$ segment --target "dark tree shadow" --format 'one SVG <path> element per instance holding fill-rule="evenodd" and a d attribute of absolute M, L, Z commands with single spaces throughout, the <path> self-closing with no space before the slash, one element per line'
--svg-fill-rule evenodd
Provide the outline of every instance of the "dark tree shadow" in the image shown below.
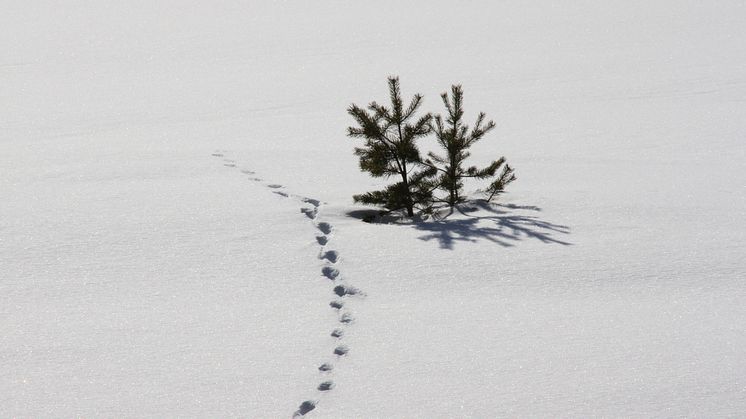
<path fill-rule="evenodd" d="M 452 250 L 456 242 L 476 242 L 480 240 L 486 240 L 504 247 L 512 247 L 519 241 L 534 239 L 549 244 L 571 245 L 572 243 L 556 238 L 557 235 L 566 235 L 570 233 L 570 227 L 552 223 L 533 215 L 518 214 L 517 211 L 528 211 L 541 212 L 540 208 L 534 206 L 502 205 L 491 204 L 485 201 L 474 201 L 456 209 L 467 218 L 449 219 L 452 213 L 450 212 L 438 220 L 425 222 L 416 222 L 413 227 L 428 233 L 418 238 L 425 241 L 437 240 L 441 248 Z"/>

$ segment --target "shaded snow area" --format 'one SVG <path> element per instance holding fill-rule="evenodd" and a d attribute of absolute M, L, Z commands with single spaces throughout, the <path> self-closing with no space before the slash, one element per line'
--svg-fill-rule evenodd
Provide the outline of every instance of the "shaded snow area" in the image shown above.
<path fill-rule="evenodd" d="M 0 417 L 249 417 L 253 418 L 736 417 L 746 413 L 746 5 L 741 1 L 523 2 L 165 1 L 7 1 L 0 19 Z M 371 209 L 352 204 L 351 195 L 382 187 L 387 181 L 361 173 L 345 128 L 354 122 L 344 111 L 351 103 L 386 102 L 386 76 L 400 75 L 404 97 L 422 92 L 424 111 L 443 112 L 438 95 L 455 83 L 463 84 L 467 122 L 483 110 L 498 126 L 473 148 L 472 164 L 482 165 L 504 154 L 519 178 L 495 203 L 472 201 L 446 218 L 369 224 L 360 220 Z M 484 184 L 466 183 L 471 197 Z M 433 139 L 422 141 L 422 150 L 435 150 Z"/>

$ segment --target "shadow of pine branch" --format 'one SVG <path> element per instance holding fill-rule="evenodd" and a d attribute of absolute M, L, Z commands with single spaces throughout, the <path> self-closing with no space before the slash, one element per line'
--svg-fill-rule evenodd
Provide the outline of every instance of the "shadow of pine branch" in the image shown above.
<path fill-rule="evenodd" d="M 570 227 L 545 221 L 534 215 L 526 215 L 515 213 L 516 210 L 527 210 L 539 212 L 540 208 L 533 206 L 501 205 L 493 205 L 484 201 L 471 202 L 478 208 L 469 208 L 467 213 L 460 207 L 459 212 L 468 218 L 451 219 L 447 216 L 440 220 L 414 223 L 414 228 L 428 233 L 418 238 L 425 241 L 437 240 L 441 248 L 452 250 L 456 242 L 476 242 L 480 240 L 486 240 L 503 247 L 510 247 L 523 240 L 538 240 L 544 243 L 550 244 L 573 245 L 556 237 L 560 235 L 566 235 L 570 233 Z M 473 211 L 484 210 L 472 215 Z"/>

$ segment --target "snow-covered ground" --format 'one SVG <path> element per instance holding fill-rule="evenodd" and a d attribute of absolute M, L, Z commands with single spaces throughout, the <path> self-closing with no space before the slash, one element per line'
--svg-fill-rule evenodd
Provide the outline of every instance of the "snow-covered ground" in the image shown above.
<path fill-rule="evenodd" d="M 0 414 L 4 417 L 216 417 L 424 417 L 737 417 L 746 413 L 746 94 L 746 4 L 741 1 L 521 2 L 377 2 L 9 1 L 0 8 Z M 359 172 L 345 128 L 352 123 L 345 107 L 386 98 L 386 76 L 399 74 L 405 95 L 425 94 L 424 110 L 442 112 L 438 95 L 454 83 L 463 83 L 468 121 L 484 110 L 499 126 L 473 149 L 475 165 L 505 154 L 519 178 L 497 204 L 436 221 L 398 224 L 363 224 L 350 196 L 383 184 Z"/>

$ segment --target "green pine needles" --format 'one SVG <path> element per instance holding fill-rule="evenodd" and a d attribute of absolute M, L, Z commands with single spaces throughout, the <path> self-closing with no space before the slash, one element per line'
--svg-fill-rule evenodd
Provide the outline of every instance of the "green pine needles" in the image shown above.
<path fill-rule="evenodd" d="M 465 161 L 470 155 L 469 148 L 495 127 L 495 123 L 491 120 L 485 123 L 485 114 L 480 112 L 473 128 L 470 130 L 468 125 L 463 124 L 462 119 L 464 113 L 462 105 L 463 99 L 463 91 L 461 85 L 452 85 L 450 99 L 447 93 L 443 93 L 441 97 L 447 111 L 445 118 L 440 115 L 434 117 L 436 139 L 446 155 L 438 155 L 432 152 L 428 153 L 429 159 L 425 160 L 424 164 L 436 170 L 438 174 L 436 183 L 438 188 L 447 193 L 446 197 L 435 200 L 447 203 L 451 207 L 464 202 L 463 189 L 463 180 L 467 178 L 486 179 L 493 179 L 486 191 L 489 201 L 498 194 L 504 191 L 505 186 L 515 180 L 514 170 L 507 164 L 504 156 L 490 163 L 487 167 L 480 169 L 475 166 L 464 167 Z M 500 167 L 503 172 L 495 176 Z"/>
<path fill-rule="evenodd" d="M 470 154 L 468 149 L 496 126 L 493 121 L 485 122 L 485 113 L 480 113 L 472 130 L 462 122 L 463 112 L 462 104 L 463 94 L 461 86 L 452 86 L 450 98 L 446 93 L 441 95 L 447 112 L 446 116 L 426 114 L 419 117 L 414 116 L 422 103 L 422 96 L 416 93 L 405 109 L 401 96 L 398 77 L 388 77 L 390 103 L 389 108 L 372 101 L 365 110 L 353 104 L 348 108 L 348 112 L 354 119 L 357 125 L 348 128 L 348 136 L 365 140 L 364 146 L 355 148 L 361 170 L 368 172 L 374 177 L 395 177 L 398 181 L 384 189 L 353 196 L 355 202 L 382 206 L 390 211 L 405 210 L 408 216 L 413 216 L 415 209 L 428 214 L 439 204 L 446 204 L 452 207 L 465 201 L 463 190 L 465 178 L 492 179 L 486 191 L 488 202 L 502 192 L 507 185 L 516 179 L 513 169 L 505 163 L 505 157 L 500 157 L 485 168 L 463 167 Z M 433 133 L 444 152 L 441 156 L 430 151 L 423 160 L 416 141 Z M 442 191 L 445 195 L 439 197 L 436 191 Z"/>
<path fill-rule="evenodd" d="M 370 103 L 367 110 L 353 104 L 347 110 L 359 126 L 348 128 L 348 137 L 365 138 L 365 146 L 354 150 L 359 159 L 361 170 L 368 172 L 374 177 L 400 176 L 401 180 L 385 189 L 354 196 L 356 202 L 381 205 L 391 210 L 406 209 L 408 216 L 413 216 L 415 206 L 427 201 L 420 188 L 422 181 L 426 176 L 418 168 L 421 159 L 416 140 L 429 134 L 431 130 L 430 123 L 432 117 L 429 113 L 415 120 L 413 116 L 421 104 L 422 96 L 418 94 L 414 96 L 408 106 L 404 109 L 398 78 L 392 77 L 388 78 L 391 104 L 389 108 L 374 102 Z"/>

